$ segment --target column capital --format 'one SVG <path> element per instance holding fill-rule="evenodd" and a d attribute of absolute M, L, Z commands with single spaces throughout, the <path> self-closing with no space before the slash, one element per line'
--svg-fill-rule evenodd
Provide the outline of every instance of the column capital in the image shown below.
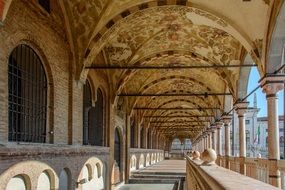
<path fill-rule="evenodd" d="M 218 122 L 215 122 L 216 128 L 219 129 L 223 126 L 223 122 L 219 121 L 216 121 Z"/>
<path fill-rule="evenodd" d="M 266 95 L 268 97 L 277 95 L 276 94 L 276 93 L 284 88 L 285 75 L 269 74 L 271 75 L 266 75 L 262 78 L 259 81 L 263 89 L 263 91 Z"/>
<path fill-rule="evenodd" d="M 238 115 L 238 116 L 242 116 L 246 113 L 249 103 L 250 102 L 242 101 L 238 101 L 234 106 L 236 111 Z"/>
<path fill-rule="evenodd" d="M 228 114 L 230 115 L 226 115 L 222 116 L 222 120 L 225 125 L 226 126 L 227 126 L 231 123 L 232 119 L 232 114 Z"/>

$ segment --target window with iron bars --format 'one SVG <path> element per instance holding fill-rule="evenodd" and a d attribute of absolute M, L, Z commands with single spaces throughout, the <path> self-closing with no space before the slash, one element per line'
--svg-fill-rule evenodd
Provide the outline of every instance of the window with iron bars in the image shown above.
<path fill-rule="evenodd" d="M 9 100 L 8 98 L 9 119 L 8 124 L 9 128 L 8 141 L 46 143 L 46 125 L 47 103 L 47 78 L 41 61 L 37 54 L 27 45 L 20 45 L 14 49 L 9 58 L 8 67 L 8 86 Z"/>

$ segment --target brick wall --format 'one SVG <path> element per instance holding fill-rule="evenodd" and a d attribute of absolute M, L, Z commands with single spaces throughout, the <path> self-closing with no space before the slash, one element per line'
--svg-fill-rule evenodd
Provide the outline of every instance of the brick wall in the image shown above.
<path fill-rule="evenodd" d="M 10 9 L 2 27 L 0 27 L 0 62 L 1 66 L 0 73 L 1 78 L 0 89 L 0 102 L 1 108 L 0 114 L 1 118 L 0 133 L 0 142 L 5 143 L 7 142 L 7 133 L 8 119 L 7 108 L 8 104 L 7 67 L 8 58 L 13 49 L 18 45 L 23 43 L 28 45 L 34 49 L 41 59 L 46 69 L 46 73 L 49 80 L 49 109 L 50 114 L 48 116 L 49 127 L 54 130 L 54 143 L 61 144 L 67 144 L 68 124 L 68 79 L 69 75 L 68 66 L 70 64 L 69 55 L 69 47 L 64 35 L 59 35 L 60 33 L 64 34 L 64 30 L 54 26 L 52 25 L 57 25 L 57 22 L 52 23 L 52 18 L 45 14 L 42 14 L 40 10 L 35 11 L 36 8 L 33 4 L 18 0 L 12 2 Z"/>

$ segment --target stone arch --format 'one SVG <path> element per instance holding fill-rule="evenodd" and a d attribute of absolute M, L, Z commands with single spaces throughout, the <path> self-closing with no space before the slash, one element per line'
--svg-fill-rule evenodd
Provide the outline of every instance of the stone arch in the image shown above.
<path fill-rule="evenodd" d="M 226 112 L 230 111 L 232 109 L 233 105 L 233 101 L 234 101 L 232 96 L 225 96 L 224 99 L 224 110 L 222 111 Z M 229 92 L 229 90 L 227 87 L 226 92 Z"/>
<path fill-rule="evenodd" d="M 146 162 L 145 166 L 149 166 L 151 163 L 151 158 L 149 153 L 147 153 L 145 161 L 146 161 L 145 164 Z"/>
<path fill-rule="evenodd" d="M 22 174 L 20 174 L 15 176 L 10 179 L 7 185 L 6 190 L 16 190 L 20 189 L 23 190 L 27 190 L 31 189 L 31 180 L 28 175 Z"/>
<path fill-rule="evenodd" d="M 12 0 L 5 0 L 7 1 L 2 1 L 3 5 L 1 5 L 0 10 L 0 14 L 1 18 L 0 21 L 3 22 L 4 22 L 4 21 L 6 17 L 12 2 Z"/>
<path fill-rule="evenodd" d="M 280 67 L 284 62 L 284 55 L 285 35 L 285 4 L 284 2 L 279 11 L 279 13 L 275 21 L 273 32 L 271 36 L 271 40 L 269 44 L 267 55 L 265 63 L 266 73 L 272 73 Z"/>
<path fill-rule="evenodd" d="M 10 179 L 14 177 L 15 176 L 20 175 L 24 176 L 25 179 L 32 179 L 34 180 L 30 180 L 30 185 L 31 189 L 36 189 L 37 187 L 38 179 L 40 175 L 44 172 L 45 172 L 49 175 L 50 179 L 51 188 L 58 189 L 59 180 L 57 175 L 55 171 L 47 164 L 43 162 L 37 161 L 24 161 L 13 165 L 3 172 L 1 176 L 0 177 L 0 189 L 5 189 Z"/>
<path fill-rule="evenodd" d="M 244 98 L 247 94 L 248 93 L 247 90 L 249 80 L 250 72 L 252 68 L 253 67 L 241 67 L 240 70 L 240 74 L 238 82 L 238 86 L 237 95 L 236 97 L 239 99 Z M 254 62 L 252 58 L 248 53 L 245 57 L 243 64 L 253 64 Z"/>
<path fill-rule="evenodd" d="M 130 159 L 130 171 L 133 171 L 137 169 L 137 161 L 138 163 L 136 156 L 137 155 L 132 155 Z"/>
<path fill-rule="evenodd" d="M 54 178 L 53 172 L 50 170 L 46 170 L 44 171 L 40 174 L 40 175 L 38 179 L 37 186 L 37 190 L 46 190 L 55 189 Z"/>
<path fill-rule="evenodd" d="M 101 189 L 104 189 L 104 185 L 105 175 L 106 170 L 104 169 L 104 165 L 102 161 L 99 158 L 95 157 L 91 157 L 85 162 L 82 168 L 78 177 L 77 182 L 82 189 L 84 190 L 85 188 L 86 190 L 93 189 L 97 190 Z M 99 178 L 97 169 L 99 163 L 102 174 Z"/>
<path fill-rule="evenodd" d="M 139 160 L 138 164 L 139 162 L 139 168 L 141 168 L 145 167 L 145 158 L 144 154 L 141 154 Z"/>

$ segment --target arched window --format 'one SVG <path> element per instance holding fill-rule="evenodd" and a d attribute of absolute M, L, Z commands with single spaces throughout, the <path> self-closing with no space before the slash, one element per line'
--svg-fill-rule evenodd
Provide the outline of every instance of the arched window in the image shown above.
<path fill-rule="evenodd" d="M 89 144 L 89 134 L 90 128 L 89 130 L 90 125 L 89 116 L 89 112 L 92 106 L 92 98 L 91 87 L 89 82 L 87 79 L 86 83 L 83 88 L 83 144 L 85 145 Z"/>
<path fill-rule="evenodd" d="M 94 133 L 95 139 L 94 145 L 101 146 L 103 146 L 104 142 L 103 133 L 104 135 L 104 100 L 102 91 L 99 88 L 97 91 L 97 99 L 95 105 L 95 122 L 94 120 L 95 129 Z"/>
<path fill-rule="evenodd" d="M 9 133 L 8 137 L 9 141 L 35 142 L 40 143 L 46 143 L 46 133 L 47 97 L 47 78 L 41 61 L 37 54 L 27 45 L 20 45 L 14 49 L 9 58 L 8 67 L 8 88 L 9 98 L 8 102 L 9 106 Z"/>

